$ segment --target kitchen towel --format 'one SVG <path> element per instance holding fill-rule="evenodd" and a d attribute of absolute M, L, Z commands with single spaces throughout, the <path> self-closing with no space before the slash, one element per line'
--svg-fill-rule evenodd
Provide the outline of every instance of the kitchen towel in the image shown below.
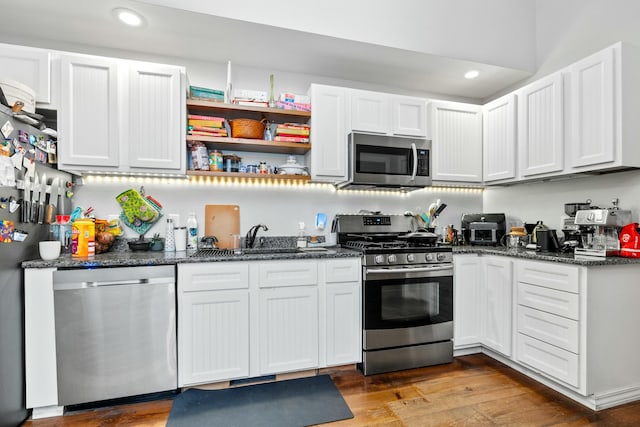
<path fill-rule="evenodd" d="M 218 390 L 207 390 L 189 389 L 175 398 L 166 427 L 208 426 L 243 427 L 249 426 L 256 427 L 299 427 L 324 423 L 353 418 L 353 414 L 328 375 L 321 375 L 312 377 L 289 380 Z"/>

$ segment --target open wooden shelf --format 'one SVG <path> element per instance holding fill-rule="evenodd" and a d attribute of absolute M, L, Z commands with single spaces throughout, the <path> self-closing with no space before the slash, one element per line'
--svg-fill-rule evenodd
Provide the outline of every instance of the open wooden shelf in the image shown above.
<path fill-rule="evenodd" d="M 222 150 L 239 151 L 246 151 L 261 152 L 283 154 L 296 154 L 300 155 L 304 154 L 310 150 L 311 145 L 307 143 L 297 143 L 274 141 L 270 141 L 255 139 L 248 139 L 225 137 L 212 137 L 196 135 L 187 135 L 187 141 L 200 142 L 207 144 L 215 144 L 215 148 Z"/>
<path fill-rule="evenodd" d="M 259 120 L 263 118 L 275 122 L 286 122 L 307 123 L 311 116 L 310 112 L 253 106 L 248 106 L 192 99 L 187 99 L 186 106 L 190 114 L 209 114 L 213 112 L 230 119 L 237 118 L 251 118 Z"/>
<path fill-rule="evenodd" d="M 189 170 L 185 173 L 189 176 L 223 177 L 230 178 L 257 179 L 291 180 L 308 181 L 310 180 L 310 176 L 304 175 L 294 175 L 272 174 L 259 174 L 247 173 L 225 172 L 221 172 L 198 170 Z"/>

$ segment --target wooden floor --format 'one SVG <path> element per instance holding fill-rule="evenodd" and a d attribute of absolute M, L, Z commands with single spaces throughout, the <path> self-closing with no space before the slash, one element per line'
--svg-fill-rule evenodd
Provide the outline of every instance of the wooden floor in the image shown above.
<path fill-rule="evenodd" d="M 625 405 L 597 412 L 588 409 L 484 355 L 471 355 L 457 358 L 450 364 L 366 377 L 352 369 L 337 369 L 329 372 L 355 416 L 351 419 L 324 425 L 334 427 L 361 426 L 391 427 L 408 426 L 487 426 L 496 425 L 529 426 L 640 426 L 640 402 Z M 164 426 L 171 408 L 172 400 L 161 400 L 153 402 L 140 403 L 73 413 L 60 417 L 26 422 L 23 426 Z"/>

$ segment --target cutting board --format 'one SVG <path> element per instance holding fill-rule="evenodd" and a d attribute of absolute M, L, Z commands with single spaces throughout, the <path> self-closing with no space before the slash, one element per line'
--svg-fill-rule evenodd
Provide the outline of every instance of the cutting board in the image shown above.
<path fill-rule="evenodd" d="M 216 245 L 219 248 L 233 248 L 233 243 L 232 234 L 240 235 L 240 210 L 238 205 L 205 205 L 204 235 L 209 236 L 214 235 L 218 241 Z"/>

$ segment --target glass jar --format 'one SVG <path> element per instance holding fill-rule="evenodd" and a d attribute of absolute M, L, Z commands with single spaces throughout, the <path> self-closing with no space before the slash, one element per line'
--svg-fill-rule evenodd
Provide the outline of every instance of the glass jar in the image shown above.
<path fill-rule="evenodd" d="M 209 152 L 209 170 L 212 171 L 222 171 L 223 169 L 223 157 L 221 152 L 217 150 L 213 150 Z"/>

